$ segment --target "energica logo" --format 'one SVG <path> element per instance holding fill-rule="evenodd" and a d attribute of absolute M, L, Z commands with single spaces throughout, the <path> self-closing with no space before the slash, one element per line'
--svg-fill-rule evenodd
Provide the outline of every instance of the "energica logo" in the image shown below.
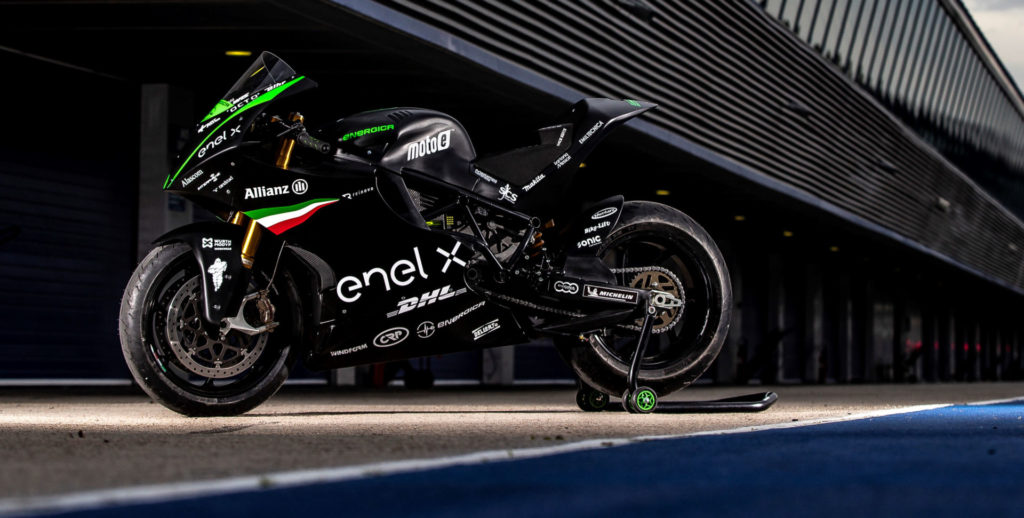
<path fill-rule="evenodd" d="M 410 333 L 408 329 L 403 327 L 394 327 L 381 332 L 374 338 L 373 342 L 374 346 L 381 348 L 391 347 L 400 343 L 409 337 Z"/>
<path fill-rule="evenodd" d="M 583 144 L 599 129 L 604 125 L 603 121 L 599 121 L 582 137 L 578 140 L 579 144 Z"/>
<path fill-rule="evenodd" d="M 395 128 L 393 124 L 387 124 L 367 128 L 348 133 L 343 136 L 341 140 L 343 141 L 347 141 L 353 138 L 361 137 L 365 135 L 377 133 L 392 130 Z"/>
<path fill-rule="evenodd" d="M 422 339 L 426 339 L 431 337 L 435 333 L 436 327 L 434 323 L 429 321 L 424 321 L 419 324 L 417 328 L 417 336 Z"/>
<path fill-rule="evenodd" d="M 298 179 L 293 181 L 291 185 L 291 189 L 293 194 L 301 195 L 306 193 L 308 189 L 308 184 L 306 180 L 302 179 Z"/>

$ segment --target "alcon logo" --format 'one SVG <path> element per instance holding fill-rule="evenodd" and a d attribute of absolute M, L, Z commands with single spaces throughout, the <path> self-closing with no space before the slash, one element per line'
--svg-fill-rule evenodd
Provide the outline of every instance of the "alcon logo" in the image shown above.
<path fill-rule="evenodd" d="M 407 161 L 417 159 L 449 148 L 451 143 L 451 135 L 453 130 L 449 129 L 440 132 L 432 136 L 411 144 L 407 145 Z"/>
<path fill-rule="evenodd" d="M 195 180 L 204 174 L 204 170 L 199 170 L 182 180 L 182 186 L 187 186 Z"/>

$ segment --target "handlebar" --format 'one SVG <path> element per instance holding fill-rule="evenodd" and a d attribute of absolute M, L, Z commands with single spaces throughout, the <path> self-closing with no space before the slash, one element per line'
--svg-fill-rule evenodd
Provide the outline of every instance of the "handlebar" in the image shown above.
<path fill-rule="evenodd" d="M 296 142 L 301 146 L 307 148 L 312 149 L 324 154 L 329 154 L 331 151 L 331 144 L 327 142 L 317 139 L 308 134 L 305 129 L 301 129 L 297 134 L 295 138 Z"/>

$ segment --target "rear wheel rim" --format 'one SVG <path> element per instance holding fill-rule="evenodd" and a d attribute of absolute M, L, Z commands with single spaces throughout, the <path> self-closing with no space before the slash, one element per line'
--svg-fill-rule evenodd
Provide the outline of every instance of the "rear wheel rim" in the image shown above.
<path fill-rule="evenodd" d="M 699 259 L 690 248 L 666 236 L 665 232 L 655 228 L 634 231 L 612 236 L 600 253 L 602 260 L 612 268 L 626 268 L 656 266 L 671 270 L 682 285 L 678 287 L 685 298 L 685 306 L 682 315 L 674 315 L 679 319 L 668 331 L 651 335 L 641 366 L 641 371 L 674 370 L 681 363 L 687 363 L 706 348 L 709 333 L 716 331 L 710 327 L 712 287 L 710 280 Z M 613 359 L 625 366 L 631 364 L 637 332 L 614 327 L 607 337 L 597 334 L 592 336 L 591 341 Z M 619 284 L 631 286 L 651 280 L 652 276 L 634 274 L 619 274 Z M 654 325 L 667 326 L 667 318 L 659 317 Z"/>

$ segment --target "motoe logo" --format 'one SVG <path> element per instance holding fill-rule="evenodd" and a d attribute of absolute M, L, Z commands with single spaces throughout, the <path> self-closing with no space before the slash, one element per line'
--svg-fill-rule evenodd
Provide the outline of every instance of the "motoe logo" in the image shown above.
<path fill-rule="evenodd" d="M 448 149 L 450 147 L 452 130 L 448 129 L 440 132 L 432 136 L 417 142 L 407 145 L 407 161 L 409 161 L 432 154 L 436 152 Z"/>
<path fill-rule="evenodd" d="M 410 333 L 408 329 L 403 327 L 395 327 L 383 331 L 376 336 L 373 341 L 374 346 L 382 348 L 390 347 L 400 343 L 409 337 Z"/>

